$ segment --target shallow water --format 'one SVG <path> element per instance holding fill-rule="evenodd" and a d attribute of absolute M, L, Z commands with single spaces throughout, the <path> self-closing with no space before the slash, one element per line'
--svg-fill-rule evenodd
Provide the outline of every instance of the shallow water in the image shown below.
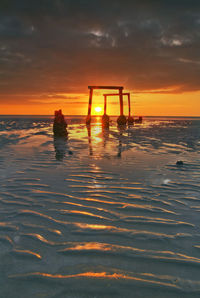
<path fill-rule="evenodd" d="M 142 297 L 200 297 L 200 194 L 199 190 L 200 178 L 200 119 L 147 119 L 142 123 L 119 131 L 114 120 L 109 130 L 102 130 L 98 117 L 88 129 L 81 117 L 68 118 L 68 140 L 54 138 L 52 132 L 52 119 L 45 117 L 0 117 L 0 179 L 1 183 L 0 196 L 0 297 Z M 176 166 L 176 160 L 184 160 L 184 166 Z"/>

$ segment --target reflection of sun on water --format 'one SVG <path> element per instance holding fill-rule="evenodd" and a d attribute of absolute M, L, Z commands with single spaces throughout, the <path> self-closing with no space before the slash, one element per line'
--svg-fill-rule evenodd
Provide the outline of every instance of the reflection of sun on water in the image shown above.
<path fill-rule="evenodd" d="M 101 120 L 97 118 L 97 120 L 96 118 L 97 122 L 92 128 L 93 144 L 95 144 L 101 142 L 102 142 L 102 138 L 100 134 L 101 134 L 101 126 L 99 122 L 98 124 L 98 120 Z"/>

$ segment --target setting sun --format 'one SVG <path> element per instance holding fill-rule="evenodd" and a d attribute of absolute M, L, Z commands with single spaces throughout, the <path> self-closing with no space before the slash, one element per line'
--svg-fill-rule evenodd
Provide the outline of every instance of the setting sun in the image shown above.
<path fill-rule="evenodd" d="M 95 112 L 99 113 L 103 110 L 102 109 L 101 107 L 95 107 Z"/>

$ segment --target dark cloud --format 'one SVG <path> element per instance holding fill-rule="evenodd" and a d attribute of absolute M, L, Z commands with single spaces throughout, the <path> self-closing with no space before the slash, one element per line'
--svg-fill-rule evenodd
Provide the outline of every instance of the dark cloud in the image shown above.
<path fill-rule="evenodd" d="M 195 91 L 200 89 L 200 1 L 192 0 L 170 0 L 166 1 L 158 0 L 139 1 L 113 0 L 107 1 L 101 0 L 28 0 L 1 0 L 0 5 L 0 99 L 8 97 L 14 97 L 21 94 L 26 95 L 30 98 L 31 94 L 82 93 L 87 92 L 87 86 L 93 84 L 122 84 L 128 89 L 138 92 L 176 92 Z"/>

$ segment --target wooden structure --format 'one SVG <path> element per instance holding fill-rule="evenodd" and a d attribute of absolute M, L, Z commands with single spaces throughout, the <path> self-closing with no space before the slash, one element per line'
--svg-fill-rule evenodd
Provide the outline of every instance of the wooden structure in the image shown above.
<path fill-rule="evenodd" d="M 89 96 L 88 111 L 88 115 L 86 119 L 86 124 L 88 124 L 88 126 L 91 122 L 91 114 L 92 104 L 93 90 L 95 89 L 118 90 L 119 92 L 118 94 L 114 94 L 119 96 L 120 110 L 120 115 L 117 120 L 118 125 L 122 125 L 126 124 L 126 118 L 123 113 L 123 92 L 122 94 L 123 87 L 121 86 L 88 86 L 89 92 Z M 104 116 L 106 115 L 107 117 L 105 117 L 106 119 L 106 123 L 109 122 L 108 117 L 106 114 L 105 115 L 106 109 L 106 103 L 104 100 Z M 103 121 L 103 118 L 102 119 Z"/>
<path fill-rule="evenodd" d="M 131 118 L 131 108 L 130 97 L 130 93 L 122 93 L 122 96 L 128 96 L 128 118 L 127 120 L 128 124 L 133 124 L 134 120 L 132 116 Z M 102 95 L 104 96 L 104 114 L 106 114 L 107 102 L 107 97 L 110 96 L 117 96 L 120 94 L 111 93 L 110 94 L 106 94 Z"/>
<path fill-rule="evenodd" d="M 67 137 L 68 133 L 66 127 L 67 129 L 67 123 L 64 118 L 64 114 L 63 116 L 62 111 L 61 109 L 57 111 L 55 111 L 55 116 L 54 120 L 53 127 L 54 136 L 57 137 Z"/>

